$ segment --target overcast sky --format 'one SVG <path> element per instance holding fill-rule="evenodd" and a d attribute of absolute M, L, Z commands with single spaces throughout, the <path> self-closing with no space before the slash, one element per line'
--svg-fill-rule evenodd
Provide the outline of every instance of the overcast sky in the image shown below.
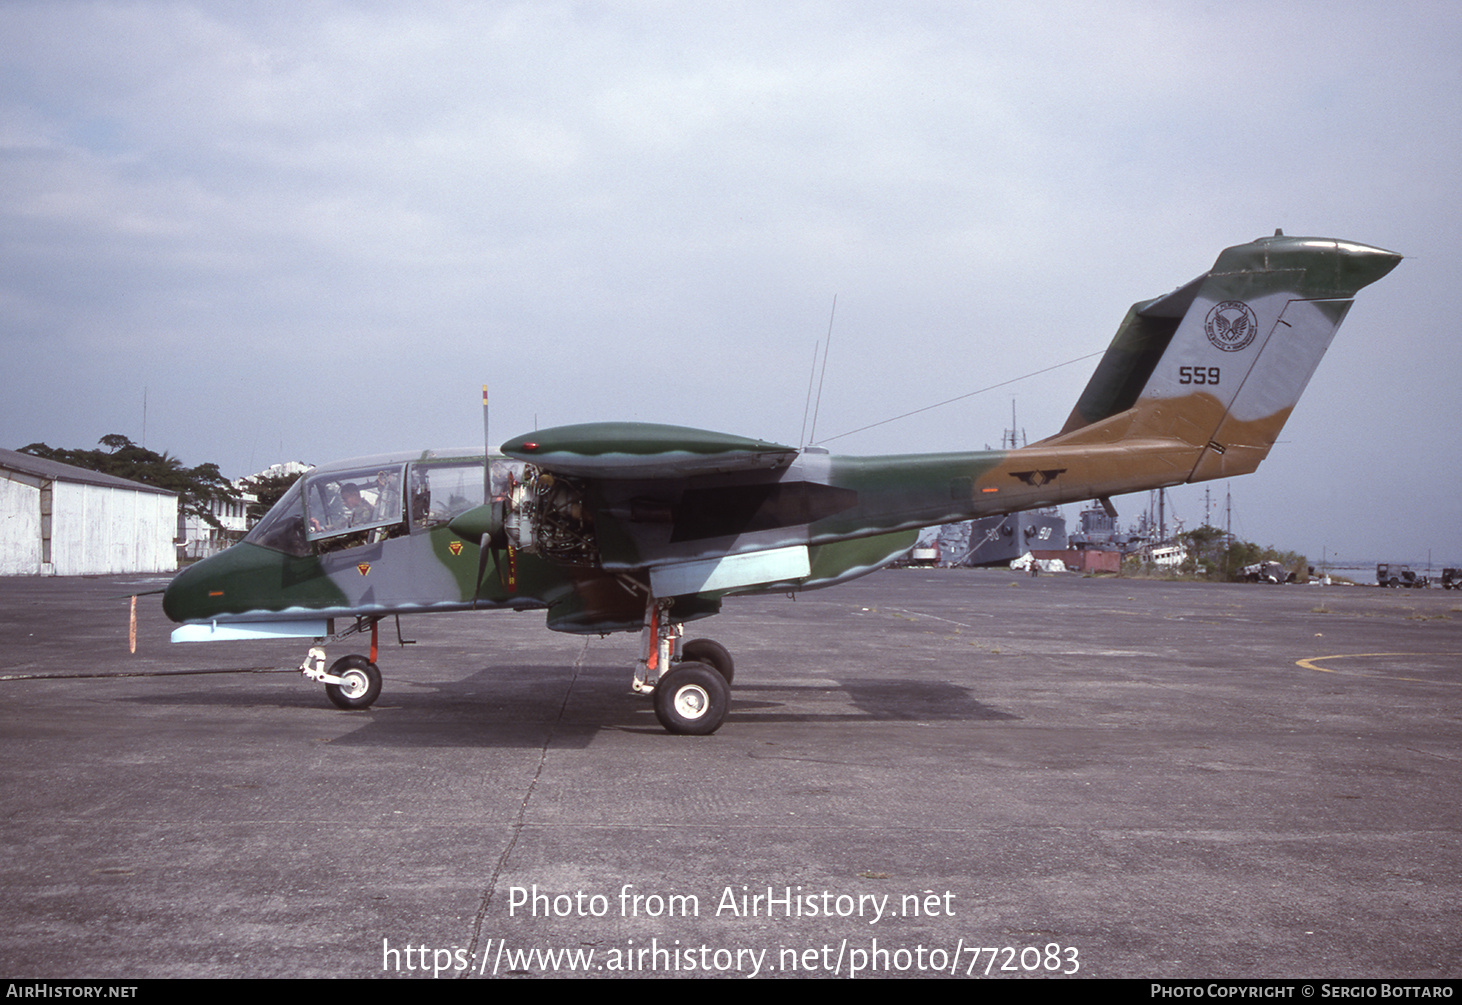
<path fill-rule="evenodd" d="M 1096 362 L 1090 359 L 874 431 L 828 440 L 840 432 L 1104 349 L 1130 303 L 1166 292 L 1208 269 L 1222 248 L 1274 232 L 1353 239 L 1407 255 L 1395 272 L 1362 294 L 1264 469 L 1232 483 L 1236 532 L 1312 557 L 1462 560 L 1458 300 L 1462 113 L 1462 7 L 1448 2 L 1002 3 L 86 3 L 6 1 L 0 9 L 0 321 L 5 375 L 0 444 L 88 447 L 113 431 L 234 477 L 292 458 L 315 463 L 367 453 L 481 443 L 480 384 L 492 385 L 494 443 L 536 427 L 608 419 L 666 422 L 797 442 L 814 352 L 838 298 L 817 434 L 839 453 L 913 452 L 998 446 L 1014 401 L 1031 440 L 1057 431 Z M 1190 528 L 1202 521 L 1203 486 L 1178 491 L 1172 505 Z M 1146 496 L 1117 499 L 1124 524 Z"/>

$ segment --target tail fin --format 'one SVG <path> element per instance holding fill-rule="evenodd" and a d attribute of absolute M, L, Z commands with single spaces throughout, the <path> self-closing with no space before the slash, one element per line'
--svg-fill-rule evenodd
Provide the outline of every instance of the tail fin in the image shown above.
<path fill-rule="evenodd" d="M 1033 447 L 1076 447 L 1152 438 L 1183 443 L 1198 449 L 1194 466 L 1182 481 L 1198 481 L 1252 472 L 1268 453 L 1359 289 L 1387 275 L 1402 256 L 1361 244 L 1330 239 L 1286 237 L 1278 234 L 1221 252 L 1212 270 L 1166 296 L 1138 303 L 1132 307 L 1061 432 Z"/>

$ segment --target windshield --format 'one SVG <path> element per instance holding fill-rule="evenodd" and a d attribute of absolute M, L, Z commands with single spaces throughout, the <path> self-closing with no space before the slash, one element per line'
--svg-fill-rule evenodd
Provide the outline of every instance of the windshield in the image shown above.
<path fill-rule="evenodd" d="M 246 542 L 297 556 L 308 554 L 309 548 L 304 529 L 302 502 L 302 491 L 303 479 L 297 480 L 243 539 Z"/>

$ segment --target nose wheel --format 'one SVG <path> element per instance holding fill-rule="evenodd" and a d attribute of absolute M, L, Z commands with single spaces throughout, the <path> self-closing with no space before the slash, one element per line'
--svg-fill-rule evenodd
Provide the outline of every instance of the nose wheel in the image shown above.
<path fill-rule="evenodd" d="M 378 646 L 378 618 L 360 618 L 354 627 L 317 641 L 317 645 L 311 647 L 298 669 L 306 679 L 323 683 L 328 700 L 339 708 L 347 710 L 363 710 L 373 705 L 379 696 L 382 686 L 381 674 L 375 662 Z M 370 633 L 370 657 L 350 655 L 338 659 L 326 670 L 326 644 L 369 629 Z"/>
<path fill-rule="evenodd" d="M 368 708 L 375 702 L 381 692 L 382 680 L 378 666 L 362 656 L 350 655 L 337 660 L 329 669 L 330 676 L 339 678 L 339 683 L 325 683 L 325 691 L 328 699 L 339 708 L 347 710 L 359 710 Z"/>

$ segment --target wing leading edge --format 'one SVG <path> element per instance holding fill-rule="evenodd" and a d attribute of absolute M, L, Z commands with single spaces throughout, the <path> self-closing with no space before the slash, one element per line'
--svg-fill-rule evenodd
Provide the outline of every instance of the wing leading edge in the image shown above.
<path fill-rule="evenodd" d="M 611 478 L 671 478 L 742 471 L 772 471 L 787 466 L 799 454 L 796 448 L 761 440 L 679 426 L 647 423 L 607 422 L 557 427 L 518 437 L 502 445 L 503 453 L 548 471 L 569 476 Z"/>

